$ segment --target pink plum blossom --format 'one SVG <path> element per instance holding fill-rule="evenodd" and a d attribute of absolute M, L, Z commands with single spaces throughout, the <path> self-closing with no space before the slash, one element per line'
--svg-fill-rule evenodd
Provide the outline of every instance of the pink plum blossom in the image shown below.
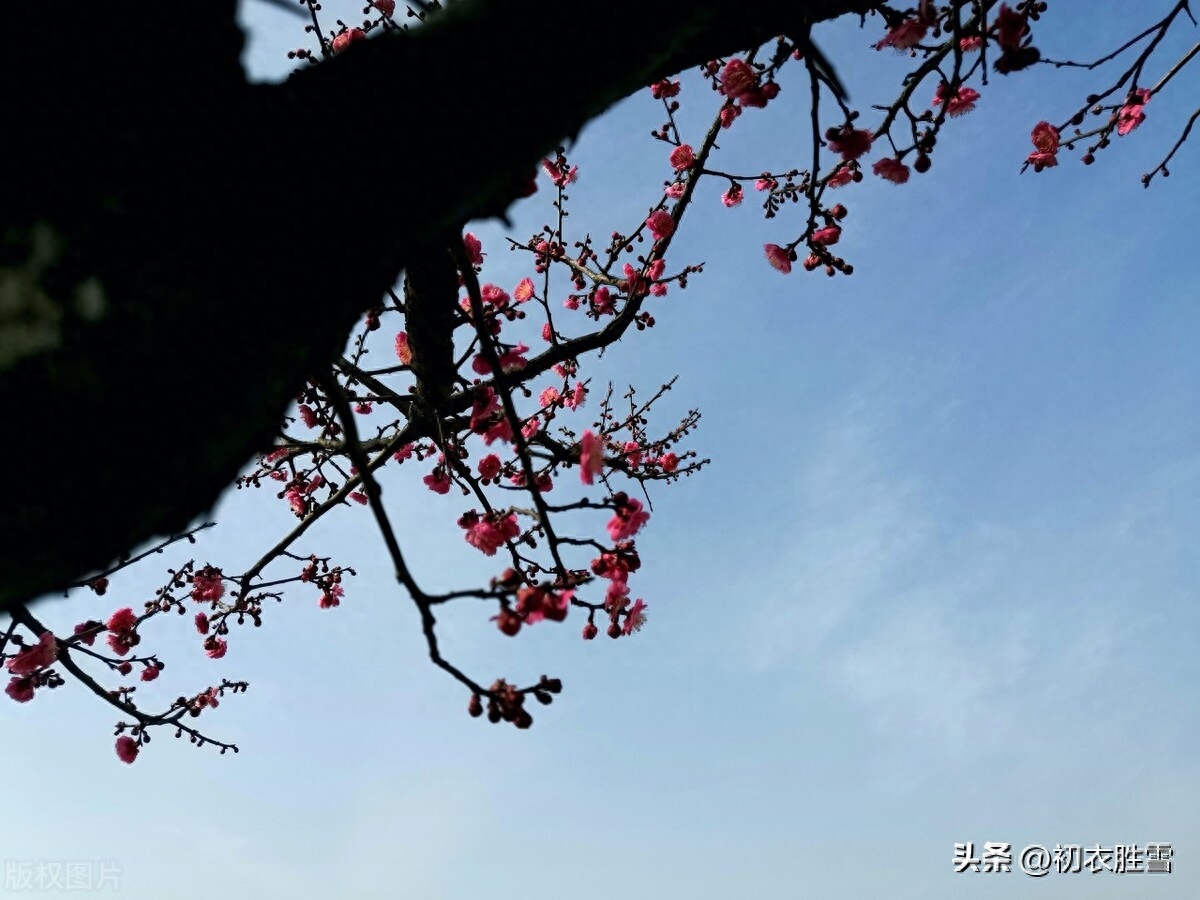
<path fill-rule="evenodd" d="M 13 657 L 7 661 L 7 668 L 13 675 L 22 676 L 30 675 L 37 670 L 49 665 L 57 659 L 58 651 L 56 639 L 51 632 L 47 631 L 41 634 L 36 644 L 24 647 Z"/>
<path fill-rule="evenodd" d="M 671 152 L 669 159 L 672 166 L 676 171 L 681 171 L 689 168 L 695 161 L 695 155 L 690 145 L 686 144 L 682 144 Z"/>
<path fill-rule="evenodd" d="M 979 92 L 967 86 L 960 86 L 955 93 L 947 98 L 948 86 L 944 81 L 938 86 L 935 96 L 931 102 L 935 106 L 945 103 L 948 114 L 952 117 L 958 117 L 966 114 L 974 110 L 976 101 L 980 99 Z"/>
<path fill-rule="evenodd" d="M 812 234 L 811 239 L 814 244 L 827 245 L 831 245 L 837 243 L 840 238 L 841 228 L 835 225 L 829 225 L 824 227 L 817 229 Z"/>
<path fill-rule="evenodd" d="M 590 430 L 585 430 L 581 438 L 580 460 L 581 466 L 581 482 L 586 485 L 592 485 L 595 477 L 603 470 L 603 442 Z"/>
<path fill-rule="evenodd" d="M 1138 89 L 1133 92 L 1133 96 L 1129 102 L 1120 108 L 1117 114 L 1117 133 L 1121 136 L 1125 136 L 1140 125 L 1146 119 L 1143 109 L 1150 99 L 1151 95 L 1148 89 Z"/>
<path fill-rule="evenodd" d="M 875 174 L 896 184 L 904 184 L 909 180 L 910 174 L 909 167 L 896 158 L 889 157 L 876 161 L 872 168 Z"/>
<path fill-rule="evenodd" d="M 826 138 L 829 149 L 833 152 L 841 154 L 844 161 L 854 160 L 870 151 L 873 138 L 869 131 L 854 129 L 849 126 L 844 126 L 839 129 L 831 129 Z"/>
<path fill-rule="evenodd" d="M 670 213 L 662 209 L 658 209 L 651 213 L 645 221 L 655 240 L 659 240 L 671 237 L 675 232 L 676 224 Z"/>
<path fill-rule="evenodd" d="M 1036 149 L 1027 157 L 1027 163 L 1034 166 L 1036 172 L 1043 168 L 1057 166 L 1056 154 L 1059 148 L 1059 131 L 1048 122 L 1043 121 L 1034 126 L 1031 135 L 1031 139 Z"/>
<path fill-rule="evenodd" d="M 211 566 L 206 566 L 194 573 L 191 597 L 195 600 L 203 602 L 213 602 L 218 600 L 224 595 L 225 589 L 221 571 Z"/>
<path fill-rule="evenodd" d="M 785 274 L 790 273 L 792 264 L 787 251 L 779 245 L 773 244 L 764 244 L 764 253 L 766 258 L 772 267 Z"/>
<path fill-rule="evenodd" d="M 928 29 L 928 22 L 919 18 L 908 18 L 891 28 L 885 36 L 874 45 L 877 50 L 881 50 L 888 46 L 901 51 L 915 48 L 925 36 Z"/>
<path fill-rule="evenodd" d="M 26 703 L 34 697 L 35 690 L 32 677 L 12 677 L 4 692 L 14 701 L 20 703 Z"/>
<path fill-rule="evenodd" d="M 631 537 L 645 525 L 649 518 L 649 513 L 644 511 L 641 501 L 634 498 L 630 498 L 620 492 L 614 496 L 618 503 L 615 513 L 606 526 L 610 536 L 613 541 L 623 540 Z"/>
<path fill-rule="evenodd" d="M 132 764 L 136 759 L 139 752 L 139 748 L 136 740 L 128 735 L 124 735 L 117 738 L 115 746 L 116 754 L 121 761 L 127 764 Z"/>

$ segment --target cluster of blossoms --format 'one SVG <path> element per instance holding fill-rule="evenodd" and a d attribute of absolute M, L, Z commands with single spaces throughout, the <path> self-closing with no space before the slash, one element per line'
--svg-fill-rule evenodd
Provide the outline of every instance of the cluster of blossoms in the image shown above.
<path fill-rule="evenodd" d="M 150 738 L 149 729 L 156 726 L 174 727 L 177 738 L 186 733 L 194 744 L 213 743 L 223 751 L 237 746 L 212 740 L 180 721 L 181 716 L 197 717 L 203 710 L 215 708 L 223 691 L 245 691 L 246 683 L 225 681 L 219 686 L 206 688 L 189 699 L 179 698 L 162 713 L 148 713 L 135 702 L 133 685 L 106 690 L 79 665 L 85 662 L 99 663 L 109 672 L 124 677 L 138 671 L 138 679 L 143 685 L 157 680 L 166 666 L 154 655 L 137 655 L 143 641 L 142 631 L 149 620 L 172 610 L 183 616 L 191 604 L 205 604 L 209 611 L 196 613 L 193 620 L 203 650 L 210 659 L 222 659 L 229 645 L 221 635 L 228 634 L 230 621 L 261 623 L 262 595 L 228 596 L 225 574 L 217 567 L 189 562 L 177 570 L 172 570 L 170 579 L 140 615 L 127 605 L 114 610 L 105 620 L 90 619 L 76 624 L 70 637 L 58 638 L 25 610 L 20 620 L 38 635 L 37 643 L 21 647 L 4 663 L 12 677 L 5 691 L 14 702 L 29 703 L 38 688 L 62 686 L 64 679 L 52 665 L 59 663 L 72 675 L 137 723 L 132 726 L 118 723 L 117 757 L 130 764 Z M 314 581 L 325 590 L 341 590 L 335 583 L 344 570 L 329 566 L 327 561 L 311 557 L 304 573 L 285 581 Z M 89 581 L 86 586 L 99 596 L 108 593 L 109 577 L 103 576 Z M 154 554 L 181 537 L 189 538 L 206 524 L 183 536 L 170 539 L 142 556 Z M 0 638 L 0 654 L 13 638 L 13 629 Z M 96 638 L 105 637 L 99 648 Z"/>
<path fill-rule="evenodd" d="M 24 647 L 7 662 L 7 669 L 12 677 L 5 689 L 6 694 L 17 703 L 24 703 L 33 699 L 36 687 L 49 685 L 52 677 L 49 667 L 58 659 L 58 649 L 57 642 L 53 634 L 47 631 L 40 635 L 36 644 Z"/>

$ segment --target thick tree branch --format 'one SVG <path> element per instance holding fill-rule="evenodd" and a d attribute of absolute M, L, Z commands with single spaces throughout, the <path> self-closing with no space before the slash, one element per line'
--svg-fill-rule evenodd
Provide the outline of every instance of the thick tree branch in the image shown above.
<path fill-rule="evenodd" d="M 241 43 L 232 0 L 209 0 L 199 5 L 156 7 L 128 3 L 82 4 L 50 19 L 43 6 L 18 1 L 0 12 L 6 34 L 19 35 L 0 61 L 0 104 L 22 128 L 0 157 L 0 399 L 9 432 L 10 464 L 0 519 L 0 610 L 65 587 L 156 535 L 180 531 L 212 505 L 253 453 L 269 447 L 288 404 L 308 380 L 337 360 L 353 322 L 391 288 L 427 238 L 466 220 L 504 213 L 539 158 L 627 94 L 657 78 L 824 20 L 872 8 L 867 0 L 711 0 L 683 5 L 654 0 L 630 4 L 580 0 L 552 13 L 532 0 L 463 0 L 412 33 L 392 30 L 275 86 L 248 86 L 238 64 Z M 383 165 L 390 175 L 367 179 Z"/>

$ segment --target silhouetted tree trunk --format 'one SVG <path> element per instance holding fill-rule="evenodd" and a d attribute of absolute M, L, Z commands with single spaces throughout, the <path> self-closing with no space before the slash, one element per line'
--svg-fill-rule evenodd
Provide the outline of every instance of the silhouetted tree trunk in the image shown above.
<path fill-rule="evenodd" d="M 242 43 L 232 0 L 179 4 L 85 3 L 62 8 L 16 0 L 0 12 L 7 41 L 0 59 L 0 106 L 7 116 L 0 175 L 0 394 L 8 461 L 0 502 L 0 610 L 64 587 L 151 537 L 181 530 L 212 505 L 252 455 L 269 447 L 290 400 L 339 354 L 354 322 L 386 293 L 427 237 L 506 210 L 538 160 L 617 100 L 661 77 L 843 14 L 869 10 L 867 0 L 696 0 L 692 2 L 580 0 L 557 6 L 526 0 L 462 0 L 414 31 L 380 35 L 272 87 L 247 85 L 238 60 Z"/>

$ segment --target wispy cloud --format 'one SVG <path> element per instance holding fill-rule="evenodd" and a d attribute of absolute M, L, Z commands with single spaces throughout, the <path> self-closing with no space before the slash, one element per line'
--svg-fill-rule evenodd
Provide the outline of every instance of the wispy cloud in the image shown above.
<path fill-rule="evenodd" d="M 796 462 L 794 519 L 785 530 L 794 542 L 758 585 L 746 634 L 750 667 L 793 672 L 800 681 L 861 711 L 864 722 L 880 734 L 952 755 L 1039 740 L 1037 722 L 1050 722 L 1079 697 L 1110 695 L 1136 667 L 1148 620 L 1128 615 L 1149 594 L 1170 605 L 1172 564 L 1177 564 L 1179 522 L 1173 501 L 1185 484 L 1195 485 L 1200 467 L 1181 464 L 1151 473 L 1112 503 L 1106 514 L 1082 527 L 1056 521 L 1046 510 L 1032 510 L 1028 521 L 992 522 L 971 515 L 971 496 L 937 480 L 936 461 L 902 470 L 896 448 L 901 435 L 889 390 L 877 385 L 846 400 Z M 930 411 L 944 402 L 929 400 Z"/>

